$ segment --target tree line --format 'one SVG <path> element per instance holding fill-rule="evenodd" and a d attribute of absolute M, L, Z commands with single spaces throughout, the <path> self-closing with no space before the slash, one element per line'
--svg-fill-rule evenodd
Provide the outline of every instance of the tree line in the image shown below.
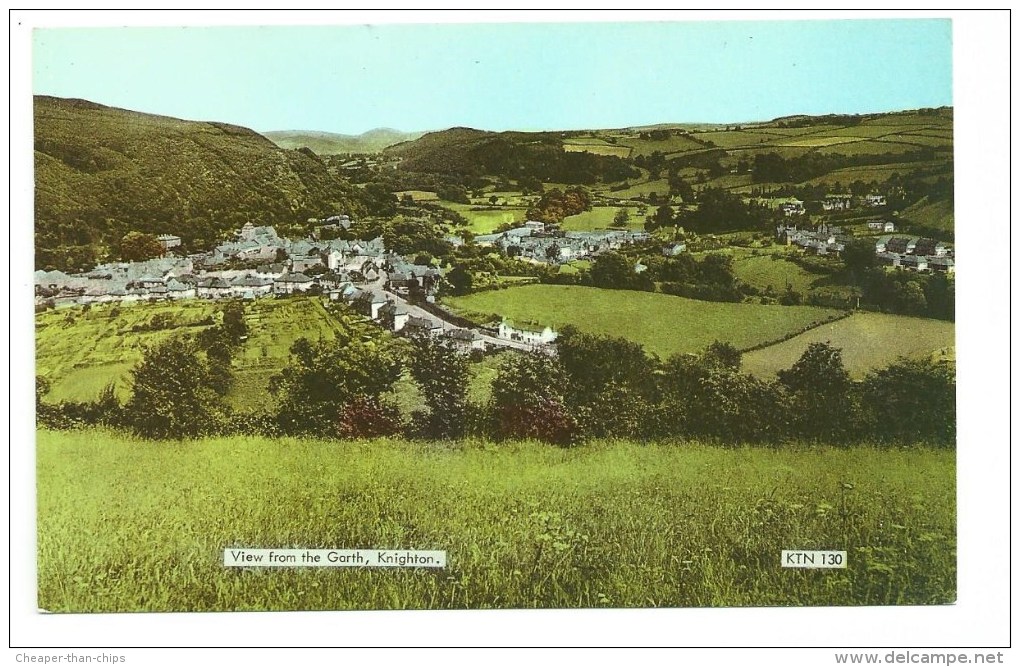
<path fill-rule="evenodd" d="M 472 361 L 447 342 L 425 336 L 410 339 L 406 347 L 389 347 L 342 333 L 337 340 L 314 342 L 301 338 L 292 346 L 288 365 L 269 382 L 275 405 L 258 412 L 231 412 L 224 400 L 230 373 L 229 350 L 240 332 L 225 320 L 211 335 L 167 340 L 151 348 L 132 373 L 132 396 L 122 405 L 110 387 L 95 402 L 50 404 L 42 400 L 49 386 L 42 378 L 37 385 L 37 418 L 40 425 L 55 428 L 102 424 L 127 429 L 145 440 L 180 439 L 214 434 L 289 435 L 334 439 L 403 436 L 433 440 L 477 437 L 495 440 L 534 439 L 571 447 L 594 438 L 625 438 L 645 441 L 702 440 L 731 445 L 803 442 L 848 446 L 863 443 L 894 445 L 924 443 L 945 447 L 955 447 L 955 371 L 949 362 L 901 359 L 856 381 L 846 371 L 840 350 L 825 343 L 811 344 L 795 364 L 770 380 L 740 372 L 741 353 L 729 344 L 716 342 L 699 354 L 679 354 L 662 361 L 631 341 L 564 328 L 557 339 L 557 355 L 505 353 L 491 386 L 491 398 L 484 405 L 468 400 Z M 411 377 L 422 397 L 422 405 L 408 417 L 402 416 L 392 393 L 402 375 Z"/>

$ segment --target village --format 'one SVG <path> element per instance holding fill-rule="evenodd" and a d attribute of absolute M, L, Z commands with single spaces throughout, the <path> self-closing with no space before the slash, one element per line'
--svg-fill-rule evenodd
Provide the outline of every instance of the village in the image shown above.
<path fill-rule="evenodd" d="M 557 334 L 547 326 L 539 332 L 517 327 L 506 321 L 487 327 L 460 326 L 466 322 L 451 323 L 452 316 L 434 304 L 442 273 L 438 267 L 415 264 L 406 258 L 386 251 L 382 238 L 365 241 L 300 239 L 296 241 L 279 236 L 273 227 L 247 224 L 236 233 L 236 239 L 216 246 L 212 251 L 181 256 L 174 255 L 182 240 L 174 235 L 158 236 L 165 252 L 162 257 L 136 262 L 103 263 L 84 274 L 69 274 L 59 271 L 35 271 L 34 278 L 37 308 L 114 303 L 124 304 L 189 299 L 236 299 L 247 300 L 303 294 L 318 296 L 349 305 L 354 311 L 398 334 L 443 336 L 458 350 L 467 353 L 498 347 L 551 352 Z M 350 225 L 347 216 L 333 216 L 322 221 L 327 225 Z M 249 268 L 229 268 L 241 264 Z"/>
<path fill-rule="evenodd" d="M 481 328 L 451 314 L 436 303 L 444 271 L 435 265 L 417 264 L 409 258 L 387 250 L 381 236 L 370 240 L 322 239 L 323 232 L 347 231 L 353 222 L 348 215 L 334 215 L 321 219 L 309 219 L 313 232 L 298 241 L 280 236 L 272 226 L 245 225 L 229 240 L 206 252 L 180 255 L 181 238 L 167 233 L 158 237 L 164 255 L 143 261 L 103 263 L 83 274 L 68 274 L 58 270 L 34 272 L 36 308 L 113 303 L 126 304 L 187 299 L 253 299 L 305 294 L 347 304 L 357 313 L 401 335 L 443 336 L 465 353 L 499 347 L 552 352 L 557 333 L 547 326 L 538 332 L 503 320 Z M 559 232 L 538 221 L 529 221 L 497 233 L 475 236 L 473 242 L 531 263 L 559 265 L 648 241 L 652 236 L 646 231 L 622 230 L 571 231 Z M 874 241 L 878 265 L 916 271 L 954 272 L 953 249 L 937 240 L 890 235 L 896 224 L 885 219 L 867 222 L 870 233 L 886 232 Z M 776 226 L 776 242 L 797 246 L 814 255 L 839 255 L 854 236 L 842 228 L 824 223 L 815 227 L 786 223 Z M 803 202 L 795 201 L 782 204 L 783 218 L 796 218 L 804 213 Z M 662 245 L 662 255 L 673 256 L 687 251 L 683 241 Z M 847 205 L 843 199 L 826 200 L 821 204 L 830 208 Z M 452 235 L 446 239 L 456 246 L 465 241 Z M 868 206 L 880 206 L 885 202 L 868 200 Z M 633 270 L 640 272 L 644 266 L 638 261 Z"/>

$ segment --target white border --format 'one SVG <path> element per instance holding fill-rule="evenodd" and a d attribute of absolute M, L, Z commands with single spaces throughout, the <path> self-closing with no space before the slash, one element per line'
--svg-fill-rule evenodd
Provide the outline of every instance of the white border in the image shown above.
<path fill-rule="evenodd" d="M 1007 537 L 1010 477 L 1007 384 L 1004 359 L 1009 346 L 1004 294 L 1009 276 L 1007 177 L 1010 167 L 1006 133 L 1010 126 L 1007 69 L 1009 15 L 953 12 L 868 12 L 853 17 L 896 18 L 922 16 L 953 17 L 958 239 L 958 339 L 960 415 L 959 486 L 959 602 L 954 606 L 903 608 L 648 610 L 606 611 L 385 612 L 216 614 L 41 615 L 35 612 L 33 428 L 30 422 L 34 368 L 31 314 L 32 213 L 30 29 L 31 25 L 225 24 L 354 22 L 653 20 L 806 18 L 801 12 L 670 12 L 597 14 L 463 11 L 443 14 L 429 11 L 328 13 L 319 16 L 253 12 L 106 14 L 60 12 L 57 16 L 16 10 L 11 17 L 11 274 L 11 362 L 12 466 L 11 642 L 16 645 L 101 646 L 118 645 L 468 645 L 633 645 L 784 646 L 788 645 L 991 646 L 1009 642 L 1009 566 Z M 806 652 L 784 657 L 784 664 L 797 664 L 810 653 L 816 657 L 802 664 L 818 664 L 828 652 Z M 129 652 L 157 665 L 176 658 L 169 653 Z M 813 12 L 807 18 L 848 18 L 848 12 Z M 740 662 L 752 656 L 746 652 L 734 654 Z"/>

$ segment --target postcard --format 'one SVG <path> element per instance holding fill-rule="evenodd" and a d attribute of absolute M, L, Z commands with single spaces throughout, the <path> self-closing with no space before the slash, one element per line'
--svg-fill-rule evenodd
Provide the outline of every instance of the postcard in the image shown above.
<path fill-rule="evenodd" d="M 951 605 L 957 600 L 956 269 L 951 21 L 945 19 L 37 28 L 33 35 L 35 369 L 38 609 L 52 613 Z"/>

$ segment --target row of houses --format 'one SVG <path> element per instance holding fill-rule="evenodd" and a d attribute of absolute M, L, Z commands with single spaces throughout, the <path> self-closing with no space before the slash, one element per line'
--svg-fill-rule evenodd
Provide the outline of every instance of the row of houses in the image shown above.
<path fill-rule="evenodd" d="M 906 254 L 930 257 L 944 257 L 952 255 L 952 251 L 946 243 L 928 238 L 894 237 L 880 237 L 876 242 L 876 253 L 885 253 Z"/>
<path fill-rule="evenodd" d="M 776 231 L 777 241 L 786 245 L 797 245 L 812 253 L 819 255 L 840 254 L 844 249 L 848 238 L 841 228 L 824 224 L 814 229 L 800 229 L 795 225 L 778 225 Z"/>
<path fill-rule="evenodd" d="M 475 242 L 500 248 L 505 254 L 543 263 L 565 263 L 573 260 L 592 257 L 604 252 L 618 249 L 626 245 L 646 241 L 651 237 L 647 232 L 626 230 L 603 230 L 586 232 L 570 231 L 553 235 L 539 231 L 539 224 L 544 231 L 544 223 L 529 221 L 523 225 L 497 234 L 482 235 L 475 237 Z"/>
<path fill-rule="evenodd" d="M 34 279 L 37 300 L 41 305 L 52 299 L 57 306 L 79 304 L 198 298 L 258 298 L 264 296 L 305 292 L 318 286 L 326 290 L 345 280 L 374 281 L 383 276 L 383 268 L 390 261 L 404 261 L 387 254 L 381 237 L 367 241 L 334 240 L 318 242 L 306 239 L 294 241 L 279 236 L 273 226 L 256 226 L 248 223 L 238 231 L 234 240 L 221 244 L 211 251 L 179 257 L 169 253 L 162 257 L 138 262 L 104 263 L 85 273 L 69 275 L 60 271 L 36 271 Z M 164 235 L 158 238 L 168 251 L 180 245 L 179 237 Z M 246 269 L 226 268 L 231 260 L 239 260 Z"/>
<path fill-rule="evenodd" d="M 955 262 L 953 250 L 943 242 L 928 238 L 895 237 L 889 236 L 877 239 L 875 248 L 877 262 L 881 265 L 922 272 L 930 271 L 934 272 L 955 273 Z"/>
<path fill-rule="evenodd" d="M 883 266 L 896 267 L 921 272 L 930 272 L 955 273 L 955 259 L 945 256 L 927 256 L 912 254 L 903 254 L 891 252 L 880 252 L 875 254 L 878 263 Z"/>
<path fill-rule="evenodd" d="M 862 196 L 840 195 L 830 195 L 818 202 L 822 211 L 827 212 L 836 212 L 849 210 L 856 207 L 873 208 L 883 207 L 887 205 L 886 195 L 876 194 L 869 194 Z M 800 216 L 806 214 L 805 201 L 794 198 L 790 198 L 779 205 L 778 209 L 786 217 Z"/>

